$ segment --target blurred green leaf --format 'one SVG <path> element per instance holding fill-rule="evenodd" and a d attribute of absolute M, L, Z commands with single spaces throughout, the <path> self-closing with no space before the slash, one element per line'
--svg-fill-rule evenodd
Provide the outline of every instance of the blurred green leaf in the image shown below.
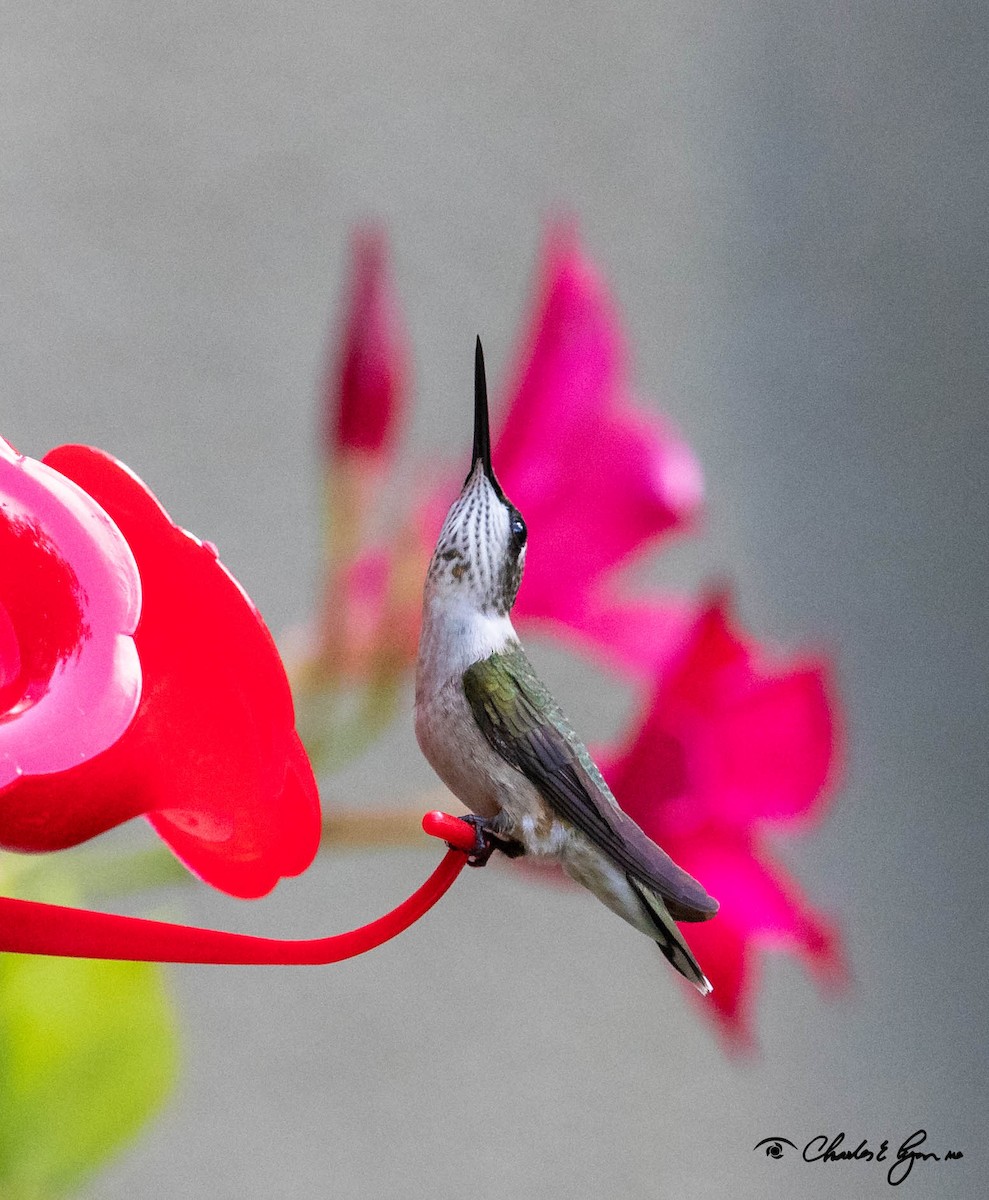
<path fill-rule="evenodd" d="M 35 1200 L 66 1194 L 130 1140 L 163 1102 L 170 1089 L 176 1070 L 175 1024 L 159 967 L 151 964 L 53 958 L 0 954 L 0 1199 Z"/>

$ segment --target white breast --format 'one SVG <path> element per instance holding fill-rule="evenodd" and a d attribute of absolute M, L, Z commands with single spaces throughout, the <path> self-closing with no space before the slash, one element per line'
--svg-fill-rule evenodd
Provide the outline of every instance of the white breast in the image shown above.
<path fill-rule="evenodd" d="M 426 603 L 417 664 L 415 715 L 415 734 L 425 756 L 448 788 L 472 811 L 491 819 L 521 790 L 533 791 L 527 781 L 492 749 L 477 726 L 463 689 L 462 676 L 467 668 L 518 640 L 508 616 L 483 615 L 470 605 L 451 602 L 447 596 L 442 605 Z"/>
<path fill-rule="evenodd" d="M 446 680 L 455 677 L 459 679 L 467 668 L 519 641 L 508 615 L 481 613 L 467 597 L 448 593 L 441 598 L 427 598 L 424 608 L 417 663 L 417 692 L 423 687 L 427 690 L 441 686 Z"/>

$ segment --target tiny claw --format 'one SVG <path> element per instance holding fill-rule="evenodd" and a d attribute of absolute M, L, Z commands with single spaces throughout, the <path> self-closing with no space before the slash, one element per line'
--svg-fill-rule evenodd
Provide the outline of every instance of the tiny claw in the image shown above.
<path fill-rule="evenodd" d="M 512 839 L 503 837 L 493 831 L 489 821 L 474 814 L 468 814 L 459 819 L 474 829 L 474 845 L 468 852 L 468 866 L 478 867 L 485 866 L 494 851 L 498 850 L 510 858 L 515 858 L 525 854 L 525 848 L 521 843 Z"/>
<path fill-rule="evenodd" d="M 468 865 L 474 867 L 482 867 L 486 864 L 495 848 L 488 834 L 485 820 L 475 814 L 467 814 L 459 819 L 474 829 L 474 845 L 468 852 Z"/>

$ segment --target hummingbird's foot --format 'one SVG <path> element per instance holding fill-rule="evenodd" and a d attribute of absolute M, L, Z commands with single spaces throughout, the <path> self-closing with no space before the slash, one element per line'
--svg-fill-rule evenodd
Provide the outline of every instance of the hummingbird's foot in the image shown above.
<path fill-rule="evenodd" d="M 475 867 L 483 867 L 486 863 L 495 849 L 487 831 L 485 820 L 475 814 L 468 814 L 459 818 L 473 828 L 475 840 L 473 849 L 468 852 L 468 865 Z"/>
<path fill-rule="evenodd" d="M 524 846 L 518 841 L 501 836 L 493 831 L 491 822 L 475 814 L 469 814 L 459 818 L 473 827 L 475 834 L 475 845 L 468 853 L 468 865 L 475 867 L 483 867 L 496 849 L 513 859 L 525 853 Z"/>

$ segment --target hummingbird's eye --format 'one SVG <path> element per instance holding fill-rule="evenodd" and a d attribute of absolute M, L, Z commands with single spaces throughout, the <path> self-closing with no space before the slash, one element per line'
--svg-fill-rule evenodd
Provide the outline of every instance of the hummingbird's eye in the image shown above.
<path fill-rule="evenodd" d="M 510 521 L 510 535 L 516 551 L 520 551 L 525 546 L 527 538 L 527 527 L 520 513 L 516 511 L 512 515 Z"/>

